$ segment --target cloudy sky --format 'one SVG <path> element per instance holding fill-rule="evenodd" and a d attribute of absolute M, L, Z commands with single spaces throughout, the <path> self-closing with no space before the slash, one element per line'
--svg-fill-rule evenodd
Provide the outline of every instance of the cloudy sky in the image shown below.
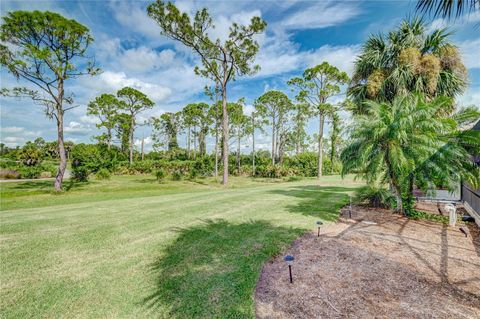
<path fill-rule="evenodd" d="M 203 87 L 212 83 L 195 75 L 193 69 L 199 59 L 188 49 L 161 36 L 157 24 L 146 15 L 146 6 L 152 1 L 11 1 L 1 0 L 1 16 L 12 10 L 50 10 L 76 20 L 89 27 L 95 40 L 90 50 L 103 72 L 95 77 L 86 77 L 68 82 L 68 91 L 74 94 L 77 107 L 66 114 L 65 137 L 75 142 L 90 142 L 97 131 L 94 118 L 86 117 L 86 104 L 100 93 L 112 93 L 125 86 L 131 86 L 141 90 L 157 103 L 154 109 L 142 114 L 143 120 L 167 111 L 177 111 L 190 102 L 209 100 L 203 95 Z M 253 77 L 244 78 L 232 83 L 229 88 L 229 99 L 234 100 L 245 96 L 247 105 L 251 105 L 256 97 L 270 89 L 280 89 L 293 96 L 286 84 L 287 79 L 302 73 L 305 68 L 326 61 L 351 74 L 354 59 L 362 44 L 371 33 L 385 32 L 395 27 L 402 19 L 413 15 L 416 1 L 254 1 L 231 1 L 176 1 L 177 6 L 182 10 L 191 13 L 202 7 L 207 7 L 214 19 L 216 28 L 209 33 L 213 37 L 224 38 L 232 22 L 247 23 L 252 16 L 260 16 L 268 22 L 267 32 L 257 38 L 261 46 L 256 62 L 261 65 L 261 71 Z M 20 145 L 39 136 L 51 141 L 56 138 L 55 124 L 44 115 L 42 108 L 28 100 L 21 100 L 1 98 L 1 141 L 9 146 Z M 470 75 L 470 88 L 460 99 L 461 103 L 480 105 L 480 14 L 473 14 L 458 21 L 446 22 L 440 19 L 428 20 L 429 28 L 448 27 L 453 31 L 452 39 L 460 48 Z M 1 74 L 1 87 L 8 87 L 26 84 L 19 83 L 2 69 Z M 151 145 L 149 127 L 139 127 L 135 135 L 139 139 L 145 135 L 148 149 Z M 268 147 L 268 136 L 263 136 L 259 144 Z M 312 134 L 317 128 L 313 121 L 308 129 Z"/>

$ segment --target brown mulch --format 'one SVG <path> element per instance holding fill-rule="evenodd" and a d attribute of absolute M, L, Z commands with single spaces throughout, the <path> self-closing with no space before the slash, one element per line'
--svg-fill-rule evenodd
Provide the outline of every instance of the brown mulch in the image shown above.
<path fill-rule="evenodd" d="M 469 225 L 470 235 L 467 239 L 457 228 L 439 223 L 421 220 L 412 220 L 385 210 L 377 210 L 355 207 L 355 213 L 352 219 L 341 218 L 339 222 L 324 227 L 319 238 L 315 231 L 300 237 L 286 253 L 294 255 L 293 284 L 289 284 L 288 269 L 281 255 L 264 266 L 255 293 L 256 313 L 258 318 L 480 318 L 480 231 L 474 224 Z"/>

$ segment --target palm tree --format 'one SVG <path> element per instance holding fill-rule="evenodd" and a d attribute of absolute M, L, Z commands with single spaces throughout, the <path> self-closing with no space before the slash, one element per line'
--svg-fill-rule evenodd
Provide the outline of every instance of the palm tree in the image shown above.
<path fill-rule="evenodd" d="M 446 18 L 450 19 L 453 14 L 457 18 L 464 14 L 465 11 L 473 12 L 480 9 L 480 0 L 418 0 L 416 10 L 424 14 L 433 14 L 433 17 L 439 17 Z"/>
<path fill-rule="evenodd" d="M 388 183 L 393 191 L 396 198 L 398 211 L 404 213 L 404 199 L 409 199 L 414 184 L 425 187 L 441 183 L 458 181 L 462 178 L 478 176 L 478 172 L 474 169 L 464 145 L 459 140 L 459 130 L 455 117 L 449 118 L 438 116 L 440 110 L 451 103 L 451 99 L 443 97 L 436 98 L 429 102 L 421 95 L 413 96 L 400 96 L 394 99 L 392 103 L 386 102 L 366 101 L 366 114 L 358 115 L 355 119 L 351 144 L 342 152 L 341 157 L 343 165 L 342 175 L 352 172 L 358 172 L 369 184 Z"/>
<path fill-rule="evenodd" d="M 449 40 L 449 33 L 444 29 L 438 29 L 427 35 L 424 23 L 419 19 L 414 19 L 410 21 L 403 21 L 399 28 L 386 34 L 371 35 L 363 46 L 362 50 L 355 63 L 354 73 L 347 93 L 354 103 L 354 113 L 363 113 L 368 105 L 362 102 L 366 99 L 370 99 L 380 102 L 392 102 L 397 96 L 413 93 L 424 94 L 430 100 L 438 96 L 456 97 L 467 88 L 467 71 L 461 60 L 458 49 Z M 444 107 L 444 113 L 448 114 L 453 111 L 453 103 Z"/>

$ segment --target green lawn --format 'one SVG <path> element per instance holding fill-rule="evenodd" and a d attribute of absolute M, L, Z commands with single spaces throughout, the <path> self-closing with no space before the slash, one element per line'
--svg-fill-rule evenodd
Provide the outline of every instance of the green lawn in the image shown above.
<path fill-rule="evenodd" d="M 1 184 L 1 227 L 0 237 L 1 271 L 0 318 L 53 317 L 142 317 L 181 318 L 202 317 L 243 318 L 254 317 L 253 292 L 262 264 L 283 249 L 306 230 L 314 229 L 316 220 L 332 221 L 336 218 L 338 209 L 349 200 L 347 195 L 360 185 L 349 178 L 343 181 L 337 176 L 325 176 L 321 182 L 311 179 L 293 182 L 287 182 L 233 178 L 231 187 L 225 189 L 207 180 L 196 182 L 168 182 L 160 185 L 150 176 L 115 177 L 111 180 L 69 185 L 69 190 L 59 196 L 50 192 L 51 184 L 42 182 Z"/>

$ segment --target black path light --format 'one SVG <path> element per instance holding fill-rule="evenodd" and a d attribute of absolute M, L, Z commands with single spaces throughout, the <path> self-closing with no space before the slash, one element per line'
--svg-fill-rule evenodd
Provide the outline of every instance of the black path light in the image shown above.
<path fill-rule="evenodd" d="M 318 232 L 317 237 L 321 236 L 320 235 L 320 228 L 323 224 L 323 222 L 321 221 L 317 221 L 316 223 L 318 226 Z"/>
<path fill-rule="evenodd" d="M 284 260 L 287 264 L 289 268 L 289 273 L 290 283 L 293 283 L 293 280 L 291 267 L 295 258 L 291 255 L 288 255 L 284 257 Z"/>

